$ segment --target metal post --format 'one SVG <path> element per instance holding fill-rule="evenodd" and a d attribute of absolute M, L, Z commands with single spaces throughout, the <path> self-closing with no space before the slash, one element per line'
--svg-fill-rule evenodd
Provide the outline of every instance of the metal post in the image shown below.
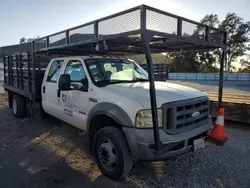
<path fill-rule="evenodd" d="M 32 73 L 33 80 L 33 84 L 32 82 L 33 86 L 33 93 L 36 97 L 36 92 L 35 87 L 36 89 L 35 85 L 36 83 L 35 74 L 36 76 L 35 72 L 36 71 L 35 68 L 36 70 L 35 62 L 35 51 L 34 53 L 35 49 L 35 44 L 33 40 L 32 45 L 32 66 L 33 70 L 32 68 L 33 72 L 32 70 L 33 75 Z"/>
<path fill-rule="evenodd" d="M 23 78 L 23 68 L 22 70 L 23 66 L 22 60 L 22 56 L 20 53 L 19 57 L 19 61 L 20 59 L 19 63 L 20 77 L 20 81 L 21 79 L 20 84 L 21 89 L 25 88 L 24 87 Z"/>
<path fill-rule="evenodd" d="M 48 48 L 50 43 L 49 38 L 50 37 L 46 37 L 46 48 Z M 34 49 L 34 45 L 32 43 L 32 52 Z"/>
<path fill-rule="evenodd" d="M 154 81 L 155 81 L 154 71 L 153 66 L 152 60 L 149 43 L 151 40 L 153 36 L 149 34 L 146 29 L 146 10 L 145 6 L 142 5 L 141 8 L 141 32 L 142 40 L 144 48 L 145 55 L 147 63 L 149 79 L 150 86 L 149 90 L 150 94 L 151 110 L 152 114 L 152 119 L 154 135 L 154 144 L 153 148 L 157 150 L 155 151 L 160 151 L 161 147 L 161 143 L 159 135 L 158 119 L 157 110 L 156 98 Z"/>
<path fill-rule="evenodd" d="M 30 70 L 30 55 L 28 52 L 27 57 L 27 62 L 28 76 L 28 91 L 31 92 L 31 83 Z"/>
<path fill-rule="evenodd" d="M 227 34 L 226 32 L 224 33 L 223 42 L 225 46 L 225 48 L 223 48 L 220 64 L 220 69 L 219 84 L 218 99 L 218 107 L 220 108 L 222 107 L 222 103 L 223 89 L 223 83 L 224 79 L 223 81 L 224 67 L 225 61 L 227 60 L 226 58 L 227 46 L 226 48 L 227 42 Z"/>
<path fill-rule="evenodd" d="M 10 70 L 11 72 L 11 67 L 10 63 L 11 59 L 10 61 L 11 57 L 9 55 L 8 58 L 8 66 L 7 64 L 8 70 L 7 68 L 8 74 L 8 85 L 10 86 L 11 82 L 10 78 L 11 80 L 11 75 Z"/>
<path fill-rule="evenodd" d="M 36 71 L 35 60 L 36 56 L 35 55 L 35 44 L 33 40 L 32 45 L 32 69 L 33 67 L 32 71 L 33 69 L 32 74 L 33 72 L 32 76 L 33 78 L 32 82 L 33 81 L 31 90 L 32 92 L 32 99 L 30 101 L 30 115 L 32 118 L 33 114 L 33 108 L 32 106 L 34 98 L 36 95 L 36 78 L 35 74 L 36 76 L 35 71 Z M 48 41 L 49 37 L 48 39 L 47 37 L 47 43 Z M 33 87 L 33 91 L 32 89 Z"/>
<path fill-rule="evenodd" d="M 220 109 L 222 107 L 222 103 L 223 87 L 223 79 L 224 69 L 225 53 L 226 53 L 225 49 L 223 49 L 222 54 L 221 60 L 220 63 L 220 71 L 219 82 L 219 86 L 218 101 L 218 105 Z"/>
<path fill-rule="evenodd" d="M 99 34 L 98 27 L 98 21 L 94 22 L 94 32 L 95 38 L 98 38 Z"/>
<path fill-rule="evenodd" d="M 209 31 L 210 33 L 209 28 L 207 25 L 205 28 L 205 41 L 208 42 L 209 42 Z"/>
<path fill-rule="evenodd" d="M 19 57 L 17 54 L 15 57 L 16 73 L 16 78 L 17 84 L 17 88 L 20 88 L 19 79 L 19 65 L 18 67 L 19 61 Z"/>
<path fill-rule="evenodd" d="M 177 34 L 180 38 L 182 35 L 182 19 L 178 18 L 177 25 Z"/>
<path fill-rule="evenodd" d="M 6 61 L 7 57 L 5 55 L 4 58 L 4 64 L 3 68 L 4 76 L 4 84 L 8 83 L 7 82 L 6 77 L 6 66 L 7 68 Z"/>
<path fill-rule="evenodd" d="M 150 86 L 150 97 L 152 116 L 153 125 L 154 135 L 155 148 L 158 152 L 160 149 L 161 142 L 160 140 L 159 133 L 158 120 L 157 109 L 156 100 L 155 87 L 154 83 L 155 79 L 153 67 L 152 59 L 150 51 L 150 48 L 148 42 L 144 41 L 144 45 L 145 55 L 148 67 L 148 71 Z"/>
<path fill-rule="evenodd" d="M 65 33 L 65 43 L 68 44 L 70 40 L 69 35 L 69 31 L 68 29 Z"/>
<path fill-rule="evenodd" d="M 14 86 L 14 82 L 13 73 L 13 54 L 10 59 L 10 76 L 11 82 L 11 86 Z"/>

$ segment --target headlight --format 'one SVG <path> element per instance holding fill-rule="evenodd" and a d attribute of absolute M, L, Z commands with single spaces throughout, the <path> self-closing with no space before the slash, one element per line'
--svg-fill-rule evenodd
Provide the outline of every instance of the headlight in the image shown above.
<path fill-rule="evenodd" d="M 151 110 L 142 110 L 137 112 L 135 126 L 138 128 L 151 128 L 153 127 L 152 118 L 152 114 Z M 162 127 L 162 111 L 161 109 L 157 109 L 158 119 L 159 128 L 160 127 Z"/>

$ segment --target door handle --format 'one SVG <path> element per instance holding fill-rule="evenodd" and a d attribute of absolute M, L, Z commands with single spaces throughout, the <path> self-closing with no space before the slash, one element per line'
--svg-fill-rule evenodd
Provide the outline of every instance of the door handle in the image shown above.
<path fill-rule="evenodd" d="M 43 93 L 45 93 L 45 86 L 43 86 Z"/>
<path fill-rule="evenodd" d="M 61 90 L 58 89 L 57 92 L 57 97 L 59 97 L 60 99 Z"/>

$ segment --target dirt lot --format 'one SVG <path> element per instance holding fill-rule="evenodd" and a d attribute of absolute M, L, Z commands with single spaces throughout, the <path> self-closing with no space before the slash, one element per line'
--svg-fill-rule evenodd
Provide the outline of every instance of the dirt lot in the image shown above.
<path fill-rule="evenodd" d="M 4 93 L 4 88 L 2 87 L 3 83 L 3 82 L 0 81 L 0 94 L 3 93 Z"/>
<path fill-rule="evenodd" d="M 25 119 L 18 119 L 13 117 L 11 110 L 7 108 L 6 100 L 6 96 L 0 95 L 0 188 L 28 188 L 33 187 L 40 188 L 61 187 L 59 188 L 74 187 L 84 187 L 86 188 L 95 187 L 175 187 L 198 188 L 203 187 L 234 188 L 238 187 L 243 188 L 250 188 L 250 126 L 233 123 L 227 123 L 226 129 L 229 134 L 230 138 L 226 145 L 222 148 L 209 144 L 206 149 L 193 153 L 189 153 L 185 155 L 162 162 L 155 162 L 151 163 L 141 162 L 137 162 L 128 178 L 119 182 L 112 181 L 101 175 L 91 156 L 87 152 L 87 145 L 86 138 L 82 132 L 70 126 L 52 118 L 46 119 L 41 119 L 37 116 Z"/>

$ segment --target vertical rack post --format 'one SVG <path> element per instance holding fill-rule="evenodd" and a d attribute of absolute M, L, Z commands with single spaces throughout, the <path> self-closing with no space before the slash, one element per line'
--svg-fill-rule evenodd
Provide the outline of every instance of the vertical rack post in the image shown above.
<path fill-rule="evenodd" d="M 19 61 L 19 56 L 17 55 L 16 54 L 15 59 L 16 73 L 17 89 L 18 88 L 20 88 L 19 77 L 19 65 L 18 67 Z"/>
<path fill-rule="evenodd" d="M 218 99 L 218 104 L 219 110 L 222 106 L 222 102 L 223 90 L 223 83 L 224 65 L 226 60 L 227 46 L 226 48 L 227 42 L 227 34 L 228 33 L 224 32 L 223 40 L 223 44 L 226 46 L 222 49 L 222 53 L 220 63 L 220 68 L 219 83 Z"/>
<path fill-rule="evenodd" d="M 150 85 L 149 91 L 150 93 L 150 100 L 151 104 L 152 120 L 153 126 L 154 140 L 154 144 L 153 148 L 157 150 L 155 151 L 160 151 L 161 147 L 161 143 L 159 135 L 158 119 L 157 110 L 156 98 L 155 91 L 155 87 L 154 83 L 155 79 L 154 74 L 152 59 L 150 49 L 149 43 L 151 40 L 153 36 L 148 33 L 146 29 L 146 8 L 143 4 L 140 9 L 140 15 L 141 31 L 142 41 L 144 46 L 144 50 L 148 68 L 149 81 Z"/>
<path fill-rule="evenodd" d="M 99 36 L 99 34 L 98 23 L 100 22 L 96 21 L 94 23 L 94 35 L 98 45 L 99 41 L 97 40 Z M 91 45 L 91 50 L 94 51 L 94 47 L 92 42 Z"/>
<path fill-rule="evenodd" d="M 32 78 L 33 84 L 32 82 L 33 86 L 32 87 L 34 96 L 36 96 L 36 88 L 35 90 L 36 86 L 35 88 L 36 81 L 35 77 L 36 79 L 35 70 L 36 72 L 35 60 L 35 51 L 34 53 L 35 49 L 35 44 L 33 40 L 32 45 L 32 71 L 33 69 L 32 74 L 33 80 Z"/>
<path fill-rule="evenodd" d="M 13 56 L 14 58 L 13 54 L 10 58 L 10 81 L 11 79 L 10 84 L 12 86 L 14 86 L 14 82 L 13 73 Z"/>
<path fill-rule="evenodd" d="M 11 72 L 10 74 L 11 68 L 10 61 L 11 57 L 9 55 L 8 57 L 8 64 L 6 66 L 8 67 L 7 71 L 8 69 L 8 84 L 10 87 L 11 81 L 11 79 L 10 81 L 11 77 Z"/>
<path fill-rule="evenodd" d="M 94 32 L 95 38 L 98 38 L 99 33 L 98 30 L 98 21 L 95 21 L 94 24 Z"/>
<path fill-rule="evenodd" d="M 30 69 L 30 55 L 28 52 L 27 57 L 27 61 L 28 75 L 28 91 L 31 92 L 31 82 Z"/>
<path fill-rule="evenodd" d="M 3 68 L 4 74 L 4 83 L 5 85 L 7 81 L 6 80 L 6 71 L 7 63 L 6 65 L 7 58 L 8 57 L 4 56 L 4 61 L 2 62 L 4 62 L 3 66 L 4 64 Z"/>
<path fill-rule="evenodd" d="M 22 55 L 21 53 L 19 56 L 19 66 L 20 80 L 20 88 L 23 89 L 24 88 L 23 77 L 23 68 L 22 70 L 23 66 L 23 64 L 22 60 L 23 62 Z"/>
<path fill-rule="evenodd" d="M 65 37 L 66 40 L 65 41 L 66 44 L 68 44 L 70 39 L 69 38 L 69 31 L 68 29 L 65 33 L 66 36 Z"/>
<path fill-rule="evenodd" d="M 177 34 L 180 38 L 182 35 L 182 19 L 180 18 L 178 18 L 177 23 Z"/>

